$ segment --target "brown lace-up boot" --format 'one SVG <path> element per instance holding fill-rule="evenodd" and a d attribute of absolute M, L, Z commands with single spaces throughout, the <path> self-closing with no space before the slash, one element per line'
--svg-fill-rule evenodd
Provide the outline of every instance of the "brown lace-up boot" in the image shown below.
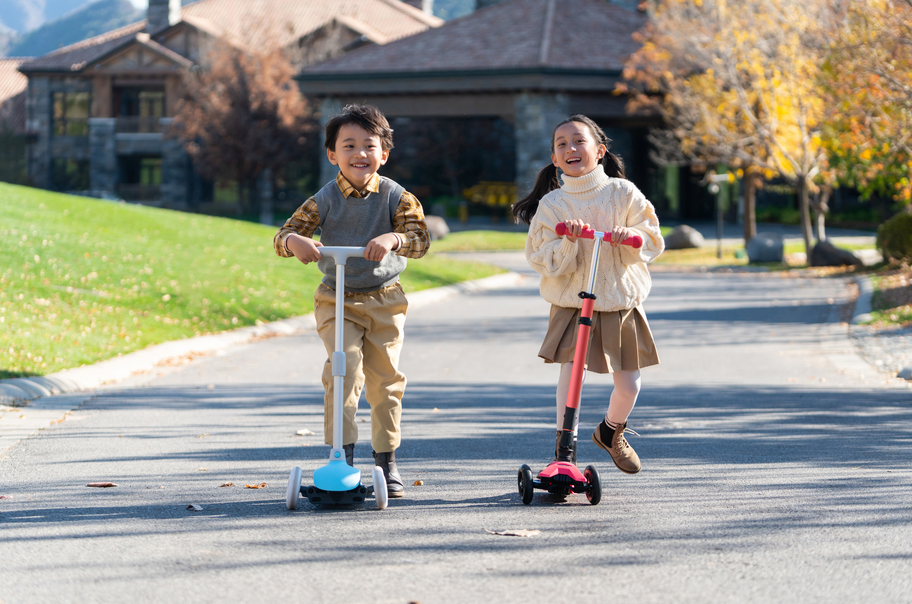
<path fill-rule="evenodd" d="M 617 429 L 613 429 L 603 420 L 597 427 L 592 436 L 593 442 L 610 454 L 617 468 L 623 472 L 630 474 L 634 474 L 640 471 L 641 465 L 639 458 L 624 436 L 625 431 L 637 434 L 631 430 L 627 430 L 627 422 L 617 425 Z"/>

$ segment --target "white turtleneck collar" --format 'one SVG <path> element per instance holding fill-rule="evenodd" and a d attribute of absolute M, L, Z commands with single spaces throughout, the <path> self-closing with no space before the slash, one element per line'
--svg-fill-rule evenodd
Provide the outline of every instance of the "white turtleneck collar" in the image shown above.
<path fill-rule="evenodd" d="M 579 177 L 574 177 L 564 174 L 561 175 L 562 185 L 562 190 L 572 194 L 583 194 L 597 191 L 607 186 L 611 179 L 604 171 L 603 165 L 599 163 L 591 172 Z"/>

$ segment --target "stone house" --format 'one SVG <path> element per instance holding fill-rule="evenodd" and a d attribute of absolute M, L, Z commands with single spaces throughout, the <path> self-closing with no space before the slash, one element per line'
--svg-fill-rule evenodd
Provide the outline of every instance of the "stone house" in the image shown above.
<path fill-rule="evenodd" d="M 0 58 L 0 182 L 10 182 L 22 184 L 27 182 L 27 139 L 25 130 L 27 78 L 17 69 L 27 58 Z"/>
<path fill-rule="evenodd" d="M 207 196 L 206 183 L 195 173 L 181 142 L 165 136 L 177 108 L 182 72 L 198 65 L 212 39 L 253 48 L 279 47 L 288 50 L 299 69 L 365 45 L 381 45 L 441 25 L 443 21 L 400 0 L 200 0 L 182 7 L 180 0 L 149 0 L 147 19 L 19 63 L 17 71 L 28 79 L 25 100 L 25 126 L 29 135 L 28 174 L 33 186 L 62 191 L 91 191 L 181 209 Z"/>

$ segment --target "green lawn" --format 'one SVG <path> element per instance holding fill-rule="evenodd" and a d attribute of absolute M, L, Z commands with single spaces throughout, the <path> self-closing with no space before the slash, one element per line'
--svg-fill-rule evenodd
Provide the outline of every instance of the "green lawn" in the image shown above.
<path fill-rule="evenodd" d="M 322 277 L 315 266 L 277 257 L 271 243 L 276 228 L 246 222 L 77 197 L 0 183 L 0 378 L 44 374 L 96 362 L 162 342 L 288 318 L 312 312 L 312 293 Z M 401 279 L 406 292 L 497 274 L 501 269 L 429 255 L 411 262 Z"/>

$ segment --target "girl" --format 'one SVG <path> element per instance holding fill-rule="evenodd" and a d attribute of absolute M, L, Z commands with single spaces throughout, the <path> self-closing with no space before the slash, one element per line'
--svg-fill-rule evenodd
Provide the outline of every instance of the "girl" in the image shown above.
<path fill-rule="evenodd" d="M 513 206 L 515 220 L 530 225 L 525 251 L 528 262 L 541 276 L 541 295 L 552 304 L 547 333 L 539 354 L 546 362 L 562 364 L 557 389 L 557 425 L 559 437 L 567 399 L 582 303 L 577 294 L 585 290 L 593 246 L 592 240 L 578 239 L 585 227 L 612 233 L 612 244 L 601 246 L 598 271 L 593 292 L 596 296 L 587 369 L 599 373 L 611 373 L 615 382 L 605 417 L 592 434 L 594 443 L 609 453 L 618 469 L 632 475 L 641 469 L 640 459 L 624 437 L 628 418 L 640 390 L 640 368 L 660 363 L 642 305 L 652 285 L 646 264 L 660 255 L 664 248 L 655 208 L 625 176 L 622 160 L 608 151 L 609 140 L 600 127 L 584 115 L 574 115 L 554 128 L 552 136 L 552 164 L 540 170 L 532 192 Z M 636 234 L 644 238 L 641 249 L 616 244 Z M 559 222 L 568 228 L 566 237 L 559 237 L 554 230 Z M 563 173 L 559 183 L 557 169 Z"/>

